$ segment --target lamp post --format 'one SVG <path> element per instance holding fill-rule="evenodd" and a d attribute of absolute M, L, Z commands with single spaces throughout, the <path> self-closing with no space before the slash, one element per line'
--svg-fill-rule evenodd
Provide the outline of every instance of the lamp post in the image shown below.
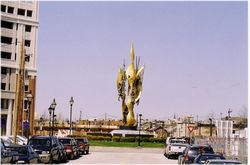
<path fill-rule="evenodd" d="M 142 114 L 139 114 L 139 135 L 138 142 L 138 146 L 140 146 L 140 137 L 141 123 L 141 118 Z"/>
<path fill-rule="evenodd" d="M 212 118 L 209 118 L 210 124 L 210 137 L 212 137 Z"/>
<path fill-rule="evenodd" d="M 31 104 L 33 96 L 31 93 L 31 91 L 26 95 L 28 102 L 28 108 L 26 112 L 26 118 L 27 122 L 26 129 L 26 136 L 28 139 L 29 135 L 29 131 L 30 121 L 30 116 Z"/>
<path fill-rule="evenodd" d="M 44 120 L 41 116 L 39 122 L 38 120 L 39 124 L 39 127 L 40 135 L 43 135 L 43 131 L 42 133 L 43 130 L 43 127 L 45 123 L 44 124 Z"/>
<path fill-rule="evenodd" d="M 69 102 L 70 102 L 70 135 L 72 135 L 72 108 L 74 101 L 72 96 Z"/>
<path fill-rule="evenodd" d="M 51 134 L 49 135 L 53 136 L 54 122 L 54 117 L 55 117 L 54 113 L 56 105 L 55 99 L 53 99 L 53 101 L 48 109 L 49 111 L 50 117 L 50 121 L 49 125 L 51 129 Z M 52 118 L 52 128 L 51 125 L 51 116 Z M 52 112 L 52 117 L 51 115 Z"/>

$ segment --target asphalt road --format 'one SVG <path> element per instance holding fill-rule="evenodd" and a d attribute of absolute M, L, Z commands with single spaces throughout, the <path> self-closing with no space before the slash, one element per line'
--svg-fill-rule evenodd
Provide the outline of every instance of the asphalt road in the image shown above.
<path fill-rule="evenodd" d="M 79 158 L 74 160 L 70 160 L 67 164 L 177 164 L 177 160 L 173 159 L 167 159 L 163 154 L 163 149 L 149 148 L 129 148 L 109 147 L 91 147 L 90 149 L 90 153 L 87 155 L 83 155 Z"/>

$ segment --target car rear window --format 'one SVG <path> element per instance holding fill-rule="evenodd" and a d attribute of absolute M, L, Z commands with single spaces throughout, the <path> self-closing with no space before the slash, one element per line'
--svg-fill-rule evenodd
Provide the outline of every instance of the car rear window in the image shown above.
<path fill-rule="evenodd" d="M 71 144 L 71 139 L 58 139 L 60 143 L 61 142 L 63 144 Z"/>
<path fill-rule="evenodd" d="M 197 155 L 200 153 L 214 153 L 213 149 L 210 147 L 206 147 L 200 146 L 202 147 L 193 147 L 188 151 L 188 155 L 196 156 Z"/>

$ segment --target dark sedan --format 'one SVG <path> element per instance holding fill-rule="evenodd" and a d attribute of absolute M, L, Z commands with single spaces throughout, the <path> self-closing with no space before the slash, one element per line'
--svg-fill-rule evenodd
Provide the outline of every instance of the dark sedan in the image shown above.
<path fill-rule="evenodd" d="M 181 163 L 184 164 L 189 164 L 193 163 L 194 160 L 196 156 L 197 156 L 201 153 L 212 153 L 212 154 L 214 153 L 213 148 L 209 145 L 190 145 L 192 146 L 188 146 L 186 150 L 185 151 L 185 152 L 182 157 Z"/>
<path fill-rule="evenodd" d="M 18 163 L 32 164 L 36 164 L 38 161 L 38 155 L 33 149 L 30 145 L 17 145 L 8 147 L 7 148 L 12 151 L 16 151 L 18 156 L 19 156 L 18 161 Z"/>
<path fill-rule="evenodd" d="M 193 163 L 196 164 L 204 164 L 207 160 L 214 159 L 219 160 L 223 160 L 226 158 L 220 154 L 203 153 L 199 154 L 194 160 Z"/>

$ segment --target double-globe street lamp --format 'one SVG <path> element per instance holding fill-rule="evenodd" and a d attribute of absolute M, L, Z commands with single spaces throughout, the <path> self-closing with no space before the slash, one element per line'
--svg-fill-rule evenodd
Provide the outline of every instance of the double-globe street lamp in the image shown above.
<path fill-rule="evenodd" d="M 72 135 L 72 108 L 74 101 L 72 96 L 69 102 L 70 102 L 70 135 Z"/>
<path fill-rule="evenodd" d="M 33 96 L 31 92 L 31 90 L 26 96 L 28 103 L 28 105 L 26 113 L 26 127 L 25 125 L 26 131 L 26 138 L 29 138 L 30 119 L 31 104 L 33 97 Z"/>
<path fill-rule="evenodd" d="M 54 98 L 53 101 L 48 109 L 50 116 L 50 121 L 49 125 L 51 129 L 51 134 L 49 135 L 53 136 L 54 123 L 54 119 L 56 115 L 54 115 L 55 108 L 57 104 L 56 103 Z M 51 125 L 51 117 L 52 119 L 52 128 Z M 52 117 L 51 115 L 52 113 Z"/>

